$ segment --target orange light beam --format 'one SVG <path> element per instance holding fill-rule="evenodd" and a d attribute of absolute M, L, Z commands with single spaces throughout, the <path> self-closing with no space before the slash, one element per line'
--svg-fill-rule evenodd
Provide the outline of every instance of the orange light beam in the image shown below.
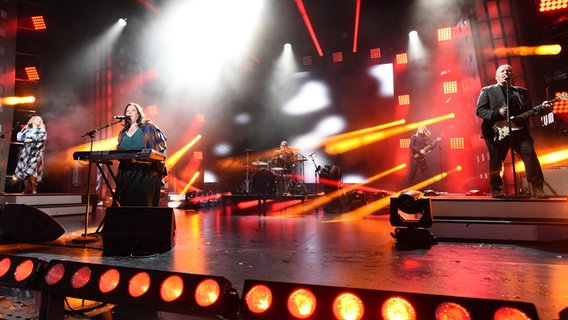
<path fill-rule="evenodd" d="M 188 150 L 196 144 L 202 137 L 201 135 L 197 135 L 197 136 L 182 148 L 166 159 L 166 165 L 168 168 L 172 168 Z"/>
<path fill-rule="evenodd" d="M 320 57 L 323 56 L 323 53 L 318 40 L 312 26 L 306 10 L 304 5 L 303 0 L 295 0 L 295 1 L 300 12 L 314 44 L 318 53 Z"/>
<path fill-rule="evenodd" d="M 361 219 L 389 205 L 390 205 L 390 197 L 385 197 L 373 202 L 367 204 L 350 212 L 343 214 L 334 219 L 325 222 L 333 222 L 350 221 L 354 220 Z M 427 186 L 432 184 L 445 178 L 450 174 L 462 170 L 461 166 L 457 166 L 457 167 L 448 171 L 439 174 L 428 179 L 418 183 L 414 185 L 409 188 L 402 190 L 396 193 L 397 195 L 401 192 L 405 190 L 420 190 Z"/>
<path fill-rule="evenodd" d="M 566 160 L 568 160 L 568 149 L 565 149 L 553 152 L 552 152 L 538 157 L 540 163 L 543 165 L 551 164 L 559 162 Z M 517 172 L 521 172 L 525 171 L 525 167 L 523 162 L 521 160 L 520 162 L 516 162 L 515 167 L 515 168 Z"/>
<path fill-rule="evenodd" d="M 304 203 L 304 205 L 293 207 L 289 212 L 287 216 L 292 216 L 301 214 L 308 210 L 314 209 L 328 203 L 334 199 L 339 197 L 343 193 L 347 193 L 359 188 L 364 185 L 396 172 L 403 169 L 408 165 L 405 164 L 402 164 L 390 169 L 377 174 L 367 179 L 361 183 L 350 185 L 342 189 L 344 190 L 336 190 L 327 195 L 320 197 L 316 198 L 308 204 Z"/>
<path fill-rule="evenodd" d="M 407 121 L 405 119 L 401 119 L 392 122 L 378 125 L 353 131 L 340 134 L 323 139 L 314 143 L 309 147 L 314 148 L 318 148 L 325 145 L 331 144 L 337 141 L 344 140 L 350 137 L 357 137 L 365 135 L 371 132 L 383 130 L 401 125 Z"/>
<path fill-rule="evenodd" d="M 35 102 L 35 97 L 33 96 L 21 96 L 23 97 L 15 96 L 10 96 L 8 97 L 0 98 L 1 105 L 15 105 L 20 104 L 31 103 Z"/>
<path fill-rule="evenodd" d="M 190 188 L 195 181 L 199 176 L 200 174 L 198 170 L 193 176 L 189 182 L 184 188 L 181 193 L 183 194 L 187 193 Z"/>
<path fill-rule="evenodd" d="M 419 122 L 409 124 L 405 126 L 397 127 L 391 129 L 360 136 L 328 144 L 325 147 L 325 151 L 329 154 L 339 154 L 373 143 L 404 132 L 413 131 L 423 125 L 427 125 L 438 122 L 454 118 L 456 114 L 451 113 L 446 115 L 445 115 Z"/>
<path fill-rule="evenodd" d="M 90 143 L 86 143 L 77 146 L 62 150 L 56 152 L 55 158 L 60 159 L 72 159 L 72 154 L 77 151 L 90 151 Z M 106 139 L 93 142 L 93 151 L 115 150 L 117 146 L 117 137 L 114 137 Z"/>
<path fill-rule="evenodd" d="M 357 0 L 356 6 L 355 21 L 354 32 L 353 49 L 353 53 L 356 53 L 357 51 L 358 35 L 359 28 L 360 14 L 361 0 Z"/>

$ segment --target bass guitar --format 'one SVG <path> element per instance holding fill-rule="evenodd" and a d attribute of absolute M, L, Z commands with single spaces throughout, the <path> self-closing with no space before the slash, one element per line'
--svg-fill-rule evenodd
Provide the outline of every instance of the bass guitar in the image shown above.
<path fill-rule="evenodd" d="M 423 148 L 422 148 L 420 153 L 414 153 L 413 155 L 414 159 L 418 160 L 419 161 L 424 160 L 426 155 L 431 152 L 434 147 L 438 144 L 438 142 L 442 140 L 442 136 L 444 135 L 441 135 L 441 136 L 435 139 L 430 142 Z"/>
<path fill-rule="evenodd" d="M 564 92 L 557 97 L 553 99 L 546 101 L 552 106 L 548 108 L 544 108 L 542 104 L 534 107 L 527 111 L 515 116 L 510 117 L 511 123 L 511 129 L 519 129 L 523 127 L 518 125 L 514 121 L 521 119 L 525 119 L 541 112 L 552 108 L 554 103 L 563 100 L 568 100 L 568 93 Z M 500 141 L 509 135 L 509 122 L 506 120 L 501 120 L 493 124 L 494 136 L 494 142 Z"/>

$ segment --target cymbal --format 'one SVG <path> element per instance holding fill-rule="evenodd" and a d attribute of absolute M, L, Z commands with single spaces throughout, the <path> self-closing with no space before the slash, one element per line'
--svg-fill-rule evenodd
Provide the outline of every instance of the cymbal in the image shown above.
<path fill-rule="evenodd" d="M 296 162 L 301 162 L 308 161 L 308 159 L 304 158 L 302 159 L 298 159 L 294 161 Z"/>
<path fill-rule="evenodd" d="M 251 163 L 253 164 L 251 165 L 258 166 L 264 166 L 269 165 L 267 164 L 269 163 L 260 161 L 256 161 Z"/>
<path fill-rule="evenodd" d="M 279 172 L 284 171 L 284 168 L 280 167 L 273 167 L 270 169 L 276 172 Z"/>

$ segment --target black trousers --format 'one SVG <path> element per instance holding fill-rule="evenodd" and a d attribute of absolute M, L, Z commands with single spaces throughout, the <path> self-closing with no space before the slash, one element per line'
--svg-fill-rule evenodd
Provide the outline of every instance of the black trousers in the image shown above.
<path fill-rule="evenodd" d="M 536 153 L 534 147 L 534 142 L 527 128 L 515 131 L 500 141 L 492 142 L 486 139 L 485 141 L 489 151 L 489 155 L 490 159 L 489 163 L 490 183 L 493 190 L 500 190 L 504 184 L 500 174 L 504 162 L 511 146 L 516 154 L 520 156 L 525 166 L 527 180 L 531 185 L 533 189 L 542 189 L 544 182 L 543 173 Z"/>
<path fill-rule="evenodd" d="M 417 158 L 411 157 L 409 175 L 408 173 L 407 179 L 405 183 L 405 188 L 410 186 L 418 172 L 419 171 L 421 172 L 422 176 L 424 179 L 428 177 L 429 171 L 427 161 L 424 157 L 416 159 Z"/>

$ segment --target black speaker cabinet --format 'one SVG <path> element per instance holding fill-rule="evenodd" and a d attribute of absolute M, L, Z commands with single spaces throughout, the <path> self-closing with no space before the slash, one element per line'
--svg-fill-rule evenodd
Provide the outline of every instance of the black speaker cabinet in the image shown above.
<path fill-rule="evenodd" d="M 131 206 L 127 207 L 107 207 L 102 231 L 103 249 L 103 255 L 118 256 L 124 256 L 128 255 L 137 256 L 145 256 L 163 253 L 170 250 L 175 244 L 175 216 L 172 208 L 152 207 L 140 207 Z"/>
<path fill-rule="evenodd" d="M 65 229 L 55 220 L 50 216 L 36 208 L 22 204 L 5 204 L 0 206 L 0 243 L 15 243 L 44 242 L 53 241 L 57 239 L 65 233 Z"/>

